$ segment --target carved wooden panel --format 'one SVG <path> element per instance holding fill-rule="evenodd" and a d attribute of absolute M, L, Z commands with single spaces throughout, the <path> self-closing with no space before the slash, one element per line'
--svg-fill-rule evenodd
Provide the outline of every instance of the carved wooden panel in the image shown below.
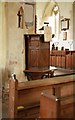
<path fill-rule="evenodd" d="M 26 52 L 25 50 L 26 56 L 26 61 L 29 61 L 27 62 L 26 63 L 26 67 L 27 65 L 26 69 L 48 69 L 50 64 L 50 43 L 48 42 L 44 42 L 44 35 L 42 34 L 27 34 L 29 35 L 25 35 L 25 42 Z"/>

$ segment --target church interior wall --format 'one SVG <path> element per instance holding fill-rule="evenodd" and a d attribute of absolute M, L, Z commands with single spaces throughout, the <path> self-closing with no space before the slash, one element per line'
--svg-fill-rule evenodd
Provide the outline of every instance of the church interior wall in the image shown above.
<path fill-rule="evenodd" d="M 18 3 L 12 2 L 14 3 L 8 2 L 10 3 L 0 3 L 0 18 L 3 18 L 1 19 L 0 20 L 0 29 L 1 33 L 0 31 L 1 36 L 0 43 L 0 59 L 1 57 L 0 64 L 1 64 L 0 69 L 0 73 L 4 72 L 3 73 L 3 80 L 7 81 L 11 74 L 14 73 L 16 74 L 18 80 L 25 80 L 23 81 L 27 80 L 24 75 L 23 71 L 25 68 L 25 56 L 24 39 L 24 34 L 27 33 L 26 26 L 25 28 L 25 23 L 23 20 L 24 24 L 23 28 L 18 28 L 18 18 L 17 14 L 20 7 L 22 6 L 24 11 L 24 4 L 22 3 Z M 70 27 L 68 31 L 67 30 L 68 34 L 68 39 L 65 41 L 63 41 L 62 35 L 62 31 L 60 30 L 59 38 L 58 42 L 60 43 L 58 45 L 59 49 L 60 49 L 62 45 L 66 48 L 72 49 L 69 47 L 71 47 L 69 43 L 69 41 L 72 41 L 73 39 L 73 21 L 72 23 L 73 18 L 72 3 L 65 3 L 67 4 L 63 3 L 64 4 L 60 3 L 59 3 L 58 6 L 59 4 L 60 12 L 60 18 L 63 17 L 70 18 Z M 39 15 L 40 17 L 42 13 L 40 12 L 39 11 L 40 15 Z M 39 10 L 42 10 L 42 6 L 41 9 Z M 65 11 L 66 8 L 66 13 Z M 24 13 L 25 15 L 25 10 Z M 51 44 L 52 46 L 52 41 Z M 41 17 L 40 18 L 41 20 Z"/>
<path fill-rule="evenodd" d="M 7 20 L 8 35 L 8 59 L 7 63 L 8 61 L 8 66 L 9 76 L 11 75 L 9 74 L 15 73 L 17 75 L 17 79 L 19 76 L 19 80 L 24 79 L 25 77 L 23 73 L 24 68 L 25 66 L 24 61 L 25 63 L 24 58 L 25 54 L 24 56 L 24 49 L 25 51 L 24 46 L 24 40 L 25 26 L 23 26 L 23 28 L 18 27 L 18 16 L 17 16 L 19 8 L 22 7 L 23 7 L 24 10 L 24 8 L 23 4 L 11 3 L 10 1 L 7 5 L 8 11 L 7 9 L 8 15 L 7 14 L 8 22 Z M 12 6 L 12 11 L 11 9 Z"/>
<path fill-rule="evenodd" d="M 58 43 L 58 49 L 60 50 L 63 45 L 64 49 L 74 50 L 73 49 L 73 44 L 75 44 L 73 37 L 73 2 L 69 1 L 71 2 L 58 2 L 59 10 L 59 16 L 60 14 L 59 21 L 59 28 L 60 26 L 59 31 L 59 35 L 58 39 L 52 40 L 53 41 L 49 43 L 51 43 L 50 46 L 50 50 L 52 47 L 53 42 L 55 45 L 57 41 Z M 41 14 L 42 14 L 44 13 L 39 11 L 41 10 L 36 10 L 36 12 L 39 26 L 38 24 L 39 28 L 40 27 L 44 25 L 44 22 L 49 22 L 49 18 L 48 20 L 49 16 L 51 16 L 51 12 L 48 11 L 52 9 L 51 8 L 49 4 L 46 6 L 46 11 L 44 17 L 39 19 L 39 16 L 41 16 Z M 67 34 L 67 40 L 63 40 L 63 32 L 64 32 L 66 31 L 61 31 L 61 19 L 63 19 L 64 18 L 69 18 L 70 19 L 69 22 L 69 28 L 70 29 L 66 30 Z M 40 4 L 41 7 L 42 5 L 42 3 L 39 3 L 38 2 L 37 8 L 39 4 Z M 40 31 L 36 30 L 40 33 L 42 32 Z"/>

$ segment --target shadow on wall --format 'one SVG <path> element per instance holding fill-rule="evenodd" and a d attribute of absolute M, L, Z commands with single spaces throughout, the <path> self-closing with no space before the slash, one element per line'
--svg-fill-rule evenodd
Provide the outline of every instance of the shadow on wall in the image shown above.
<path fill-rule="evenodd" d="M 6 68 L 2 70 L 2 81 L 1 85 L 2 83 L 2 88 L 7 88 L 9 83 L 9 74 L 8 76 L 9 72 L 8 74 L 8 69 Z"/>

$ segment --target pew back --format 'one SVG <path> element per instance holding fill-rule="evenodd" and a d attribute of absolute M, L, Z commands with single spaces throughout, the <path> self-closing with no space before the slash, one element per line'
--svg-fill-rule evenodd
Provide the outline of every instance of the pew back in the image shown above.
<path fill-rule="evenodd" d="M 41 80 L 33 81 L 28 81 L 23 83 L 19 83 L 18 80 L 14 79 L 11 79 L 9 82 L 9 118 L 23 117 L 26 118 L 30 117 L 31 118 L 35 117 L 35 118 L 39 116 L 40 104 L 41 91 L 42 92 L 44 92 L 45 91 L 49 93 L 49 95 L 50 95 L 54 94 L 52 95 L 62 96 L 66 96 L 67 94 L 70 95 L 73 93 L 73 89 L 72 89 L 74 85 L 74 81 L 72 76 L 64 76 L 66 77 L 50 78 L 45 79 Z M 66 92 L 65 90 L 66 88 Z"/>

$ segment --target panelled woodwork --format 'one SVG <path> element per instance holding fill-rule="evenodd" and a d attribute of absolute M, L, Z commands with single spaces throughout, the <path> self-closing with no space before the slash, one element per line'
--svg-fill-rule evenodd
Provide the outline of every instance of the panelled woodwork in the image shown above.
<path fill-rule="evenodd" d="M 50 61 L 51 59 L 50 64 L 52 66 L 56 66 L 56 57 L 57 56 L 53 55 L 49 57 L 51 58 Z"/>
<path fill-rule="evenodd" d="M 74 71 L 75 67 L 75 53 L 72 53 L 72 68 Z"/>
<path fill-rule="evenodd" d="M 29 35 L 24 35 L 25 39 L 25 46 L 26 50 L 25 48 L 25 53 L 26 57 L 25 55 L 26 60 L 25 58 L 26 69 L 29 69 L 27 70 L 32 69 L 37 69 L 35 70 L 42 69 L 48 69 L 50 64 L 50 43 L 48 42 L 44 42 L 44 35 L 42 34 L 27 34 Z"/>
<path fill-rule="evenodd" d="M 62 56 L 62 60 L 60 57 L 61 62 L 61 66 L 62 68 L 66 68 L 66 57 L 64 56 Z"/>
<path fill-rule="evenodd" d="M 68 68 L 74 70 L 75 70 L 75 51 L 69 51 L 69 53 L 66 57 L 66 68 Z"/>
<path fill-rule="evenodd" d="M 66 68 L 68 69 L 72 69 L 72 55 L 70 54 L 69 53 L 66 57 Z"/>
<path fill-rule="evenodd" d="M 50 53 L 50 65 L 53 66 L 54 66 L 62 68 L 71 69 L 75 69 L 75 61 L 74 63 L 75 57 L 75 51 L 63 50 L 52 50 Z"/>
<path fill-rule="evenodd" d="M 61 58 L 58 54 L 56 57 L 56 65 L 57 67 L 61 67 L 61 59 L 60 61 Z"/>
<path fill-rule="evenodd" d="M 75 118 L 74 116 L 74 112 L 75 102 L 73 98 L 75 95 L 73 94 L 72 94 L 68 96 L 67 95 L 64 97 L 59 97 L 55 95 L 50 95 L 49 93 L 45 92 L 43 93 L 42 94 L 40 100 L 40 118 L 47 118 L 51 119 L 49 118 L 53 119 L 51 118 L 59 119 L 57 118 L 62 119 L 63 117 L 63 119 L 65 118 L 68 119 L 66 118 L 73 119 Z"/>
<path fill-rule="evenodd" d="M 51 62 L 50 60 L 50 65 L 58 67 L 64 67 L 65 69 L 66 65 L 65 67 L 66 62 L 65 64 L 66 60 L 66 57 L 67 51 L 61 50 L 53 50 L 50 52 Z M 55 63 L 53 62 L 55 61 Z M 54 61 L 53 60 L 54 58 Z"/>
<path fill-rule="evenodd" d="M 62 77 L 64 76 L 49 78 L 44 79 L 41 82 L 40 79 L 37 81 L 32 81 L 18 82 L 20 81 L 15 78 L 16 77 L 10 78 L 9 83 L 9 118 L 13 118 L 11 119 L 18 118 L 39 118 L 39 114 L 40 102 L 41 92 L 42 94 L 45 90 L 51 97 L 51 95 L 55 95 L 59 98 L 61 96 L 63 97 L 68 96 L 74 93 L 75 81 L 73 79 L 73 75 L 67 75 L 69 76 L 66 76 Z M 70 102 L 70 100 L 66 101 L 69 102 Z M 44 105 L 46 105 L 45 103 Z M 47 109 L 47 106 L 46 107 Z"/>
<path fill-rule="evenodd" d="M 45 42 L 44 39 L 44 34 L 26 34 L 24 35 L 25 41 L 25 70 L 22 72 L 26 73 L 24 74 L 27 75 L 28 80 L 33 80 L 42 79 L 45 74 L 47 73 L 49 78 L 49 74 L 52 76 L 53 73 L 54 72 L 49 69 L 50 67 L 50 42 Z"/>

